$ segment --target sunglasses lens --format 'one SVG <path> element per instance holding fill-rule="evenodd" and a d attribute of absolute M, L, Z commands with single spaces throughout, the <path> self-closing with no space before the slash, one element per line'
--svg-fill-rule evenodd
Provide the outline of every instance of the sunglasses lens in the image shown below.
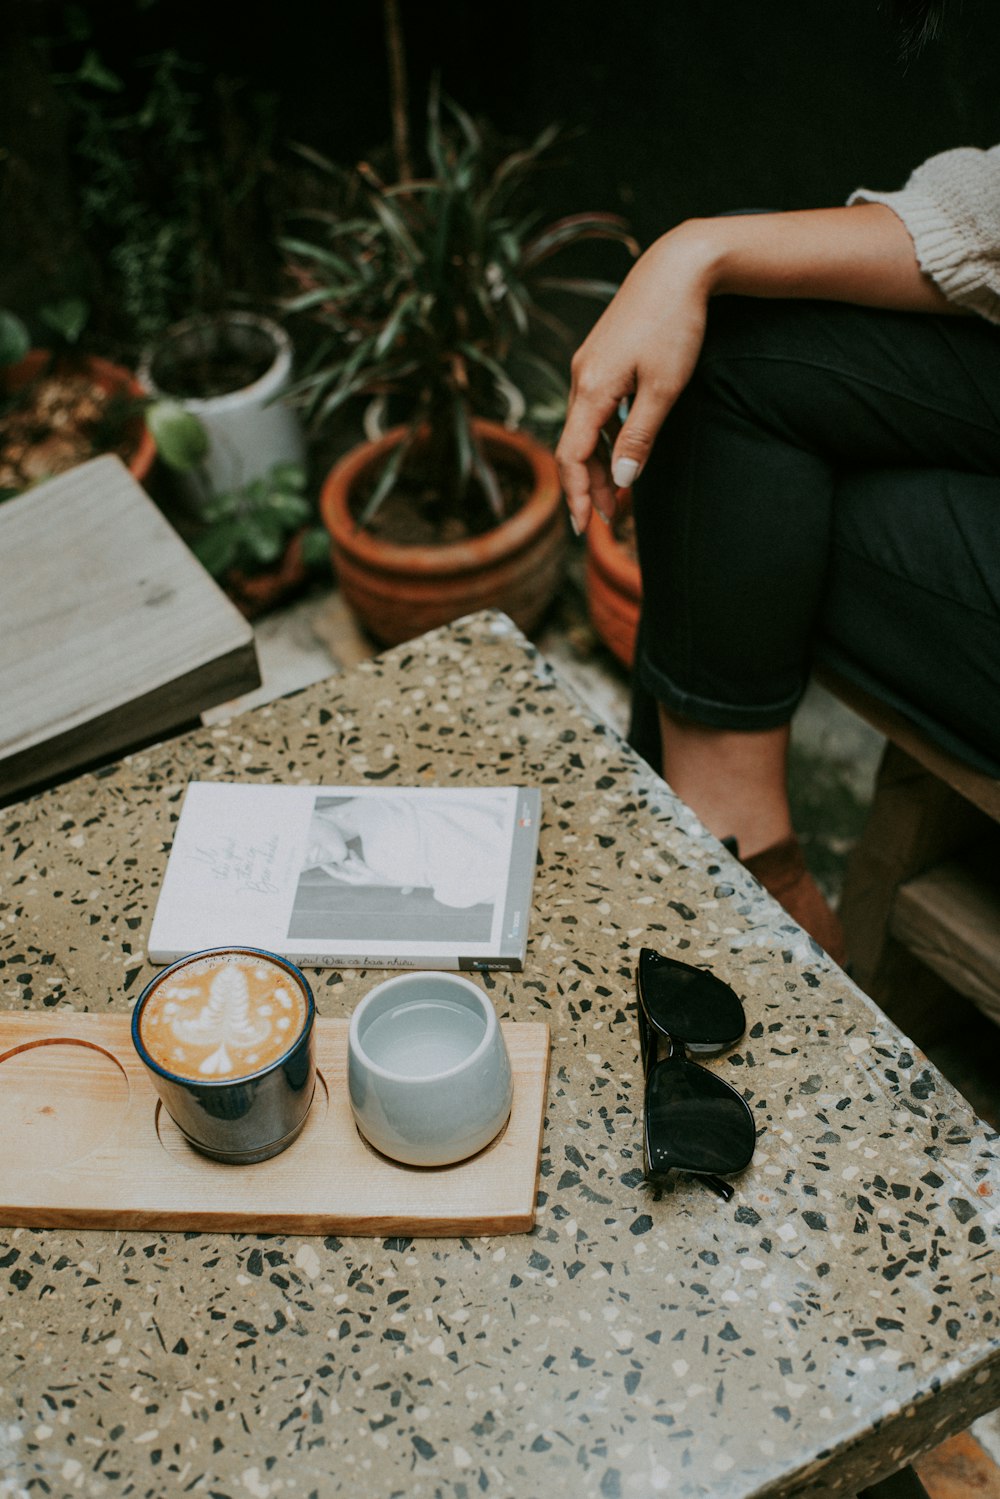
<path fill-rule="evenodd" d="M 654 1024 L 677 1042 L 697 1051 L 714 1052 L 734 1044 L 743 1034 L 746 1022 L 743 1007 L 738 997 L 726 983 L 711 973 L 645 948 L 639 953 L 638 984 L 640 1000 Z"/>
<path fill-rule="evenodd" d="M 752 1115 L 746 1101 L 728 1084 L 703 1067 L 676 1056 L 657 1063 L 648 1080 L 645 1105 L 646 1154 L 649 1173 L 654 1176 L 677 1170 L 706 1174 L 738 1172 L 748 1165 L 754 1152 L 756 1134 Z"/>

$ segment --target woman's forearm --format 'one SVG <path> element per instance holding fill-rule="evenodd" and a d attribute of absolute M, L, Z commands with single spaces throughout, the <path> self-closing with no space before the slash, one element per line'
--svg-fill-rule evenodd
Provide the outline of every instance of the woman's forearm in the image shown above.
<path fill-rule="evenodd" d="M 751 296 L 820 298 L 902 310 L 944 312 L 955 310 L 919 266 L 909 232 L 891 208 L 881 204 L 859 204 L 854 206 L 769 214 L 726 215 L 718 218 L 689 220 L 673 232 L 690 245 L 690 253 L 701 259 L 709 295 L 732 293 Z"/>

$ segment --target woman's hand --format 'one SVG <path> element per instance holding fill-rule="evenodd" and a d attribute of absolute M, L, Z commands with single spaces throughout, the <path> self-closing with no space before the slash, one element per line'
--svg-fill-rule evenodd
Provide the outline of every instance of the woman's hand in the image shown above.
<path fill-rule="evenodd" d="M 660 426 L 690 377 L 702 346 L 710 285 L 710 250 L 694 221 L 660 238 L 639 260 L 574 357 L 567 419 L 556 453 L 565 495 L 577 533 L 587 528 L 592 506 L 608 521 L 613 517 L 617 490 L 628 487 L 645 464 Z M 611 444 L 623 399 L 631 398 L 628 416 Z"/>
<path fill-rule="evenodd" d="M 617 489 L 628 487 L 644 466 L 659 428 L 692 374 L 702 346 L 708 300 L 716 294 L 829 299 L 879 307 L 938 313 L 958 311 L 920 269 L 907 228 L 890 206 L 862 202 L 848 207 L 688 220 L 655 242 L 632 269 L 574 358 L 567 420 L 555 454 L 576 531 L 585 530 L 593 506 L 609 521 L 613 516 Z M 631 397 L 629 415 L 610 448 L 610 437 L 621 403 Z"/>

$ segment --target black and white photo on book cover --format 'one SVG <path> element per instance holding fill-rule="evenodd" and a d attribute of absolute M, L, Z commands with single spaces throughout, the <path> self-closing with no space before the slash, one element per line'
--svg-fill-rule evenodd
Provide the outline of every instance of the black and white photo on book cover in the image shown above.
<path fill-rule="evenodd" d="M 187 789 L 147 945 L 150 960 L 161 963 L 203 948 L 236 943 L 262 947 L 314 966 L 519 967 L 523 965 L 538 836 L 540 797 L 537 787 L 344 787 L 192 782 Z"/>

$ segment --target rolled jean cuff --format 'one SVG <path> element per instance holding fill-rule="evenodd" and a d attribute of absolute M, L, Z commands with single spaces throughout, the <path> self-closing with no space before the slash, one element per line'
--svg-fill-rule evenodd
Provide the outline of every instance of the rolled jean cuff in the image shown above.
<path fill-rule="evenodd" d="M 651 664 L 640 648 L 636 655 L 634 667 L 634 679 L 636 684 L 650 694 L 669 712 L 708 727 L 746 731 L 763 730 L 779 727 L 789 722 L 805 691 L 805 681 L 783 700 L 767 704 L 741 704 L 720 701 L 688 691 L 680 687 L 658 668 Z"/>

